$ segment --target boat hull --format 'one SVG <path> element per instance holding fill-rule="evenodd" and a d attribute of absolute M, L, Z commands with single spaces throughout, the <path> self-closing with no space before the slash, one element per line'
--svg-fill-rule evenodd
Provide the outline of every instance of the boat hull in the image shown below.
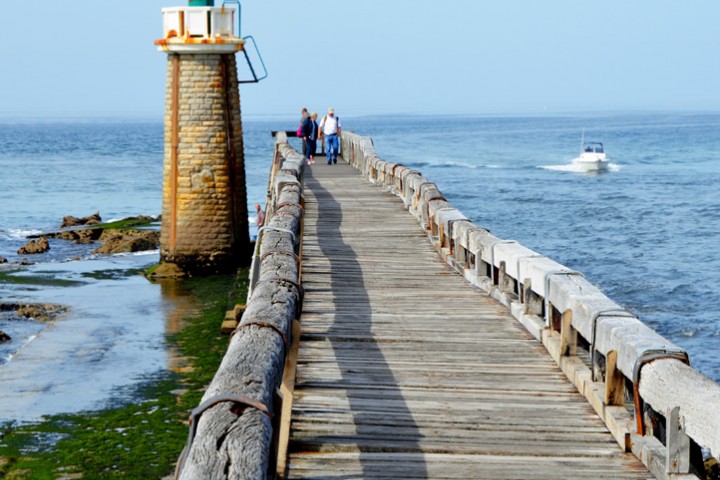
<path fill-rule="evenodd" d="M 577 170 L 587 172 L 607 171 L 610 163 L 605 155 L 582 155 L 572 160 L 572 164 Z"/>

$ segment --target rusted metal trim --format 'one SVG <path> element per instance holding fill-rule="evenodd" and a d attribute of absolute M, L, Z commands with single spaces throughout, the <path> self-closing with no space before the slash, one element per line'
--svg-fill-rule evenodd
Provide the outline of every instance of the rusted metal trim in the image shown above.
<path fill-rule="evenodd" d="M 420 199 L 424 193 L 423 191 L 424 187 L 429 185 L 429 186 L 433 187 L 439 191 L 439 189 L 437 189 L 437 185 L 433 182 L 429 180 L 425 179 L 425 181 L 418 186 L 417 194 L 416 194 L 418 199 Z"/>
<path fill-rule="evenodd" d="M 176 247 L 177 229 L 177 208 L 178 176 L 179 120 L 179 88 L 180 66 L 180 56 L 176 54 L 171 55 L 172 70 L 171 103 L 171 142 L 170 189 L 170 205 L 169 248 L 173 254 Z"/>
<path fill-rule="evenodd" d="M 285 347 L 289 346 L 288 345 L 288 337 L 278 326 L 268 322 L 260 321 L 250 321 L 252 322 L 242 323 L 231 333 L 231 337 L 237 333 L 243 328 L 250 326 L 256 326 L 262 328 L 268 328 L 274 330 L 281 338 Z"/>
<path fill-rule="evenodd" d="M 496 245 L 501 244 L 515 244 L 519 243 L 515 240 L 504 240 L 500 239 L 493 242 L 490 246 L 490 277 L 492 285 L 496 285 L 496 280 L 494 272 L 495 249 Z"/>
<path fill-rule="evenodd" d="M 473 223 L 470 219 L 465 218 L 463 219 L 456 219 L 448 220 L 448 231 L 446 235 L 449 239 L 449 243 L 450 255 L 454 257 L 455 255 L 455 248 L 453 235 L 453 231 L 455 223 L 464 222 Z"/>
<path fill-rule="evenodd" d="M 294 232 L 288 229 L 285 229 L 268 225 L 261 227 L 258 231 L 258 236 L 256 242 L 256 251 L 255 256 L 259 255 L 259 249 L 261 242 L 262 236 L 261 238 L 261 233 L 264 234 L 264 232 L 269 230 L 281 232 L 290 234 L 293 238 L 293 243 L 297 245 L 299 240 Z"/>
<path fill-rule="evenodd" d="M 593 315 L 591 322 L 592 327 L 591 332 L 590 352 L 591 360 L 591 377 L 593 382 L 597 381 L 595 373 L 595 352 L 596 338 L 597 320 L 602 317 L 607 316 L 613 316 L 631 318 L 636 318 L 633 314 L 624 309 L 610 309 L 598 312 Z"/>
<path fill-rule="evenodd" d="M 644 404 L 639 392 L 639 387 L 641 371 L 644 366 L 656 360 L 663 359 L 676 359 L 690 366 L 690 361 L 688 353 L 683 350 L 653 349 L 648 349 L 642 353 L 636 361 L 633 370 L 633 393 L 635 409 L 636 425 L 638 434 L 644 436 L 645 432 L 643 408 Z"/>
<path fill-rule="evenodd" d="M 578 271 L 566 270 L 556 270 L 548 272 L 544 275 L 544 296 L 545 318 L 546 326 L 551 326 L 552 321 L 550 309 L 550 302 L 549 298 L 550 288 L 550 277 L 557 275 L 576 275 L 584 278 L 584 275 Z"/>
<path fill-rule="evenodd" d="M 304 207 L 301 205 L 297 203 L 289 202 L 281 202 L 275 206 L 275 210 L 277 210 L 285 206 L 289 206 L 298 207 L 302 210 L 304 210 Z"/>
<path fill-rule="evenodd" d="M 518 299 L 521 304 L 525 304 L 523 289 L 523 280 L 520 274 L 520 261 L 524 259 L 539 258 L 545 257 L 545 255 L 539 254 L 533 254 L 531 255 L 527 255 L 521 256 L 516 259 L 516 264 L 517 280 L 516 278 L 518 293 L 517 291 Z"/>
<path fill-rule="evenodd" d="M 263 403 L 248 396 L 243 394 L 218 394 L 202 403 L 191 412 L 190 423 L 190 429 L 188 439 L 176 466 L 175 479 L 179 478 L 197 432 L 199 420 L 204 412 L 220 403 L 226 402 L 230 402 L 234 404 L 230 411 L 238 416 L 245 410 L 238 407 L 249 407 L 257 410 L 266 415 L 272 421 L 273 415 Z"/>
<path fill-rule="evenodd" d="M 425 201 L 425 216 L 428 222 L 429 225 L 430 223 L 430 214 L 429 210 L 430 202 L 442 200 L 447 202 L 447 200 L 441 195 L 439 196 L 435 196 Z"/>
<path fill-rule="evenodd" d="M 271 250 L 266 252 L 260 257 L 260 261 L 262 262 L 268 256 L 277 254 L 280 255 L 284 255 L 293 257 L 298 265 L 300 264 L 301 260 L 299 256 L 295 253 L 281 250 Z"/>
<path fill-rule="evenodd" d="M 255 286 L 265 283 L 271 283 L 276 282 L 280 284 L 285 284 L 296 288 L 299 293 L 302 290 L 299 284 L 292 280 L 280 277 L 275 276 L 273 277 L 269 277 L 263 280 L 258 281 Z"/>
<path fill-rule="evenodd" d="M 228 177 L 228 185 L 230 192 L 230 214 L 232 221 L 231 233 L 233 246 L 237 243 L 237 231 L 241 222 L 237 217 L 236 205 L 238 205 L 238 190 L 236 178 L 237 172 L 237 156 L 233 129 L 234 125 L 234 120 L 232 101 L 232 95 L 229 72 L 230 68 L 228 55 L 221 55 L 220 60 L 221 79 L 224 90 L 225 110 L 226 149 Z"/>

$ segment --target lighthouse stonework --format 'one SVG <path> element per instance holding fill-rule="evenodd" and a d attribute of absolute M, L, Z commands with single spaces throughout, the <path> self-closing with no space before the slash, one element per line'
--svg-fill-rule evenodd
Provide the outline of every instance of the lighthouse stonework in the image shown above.
<path fill-rule="evenodd" d="M 250 261 L 250 250 L 243 150 L 243 137 L 235 53 L 243 48 L 243 41 L 232 34 L 234 9 L 222 7 L 176 7 L 163 10 L 164 38 L 155 42 L 167 55 L 167 74 L 164 127 L 164 173 L 160 264 L 174 264 L 179 272 L 192 275 L 229 272 Z"/>

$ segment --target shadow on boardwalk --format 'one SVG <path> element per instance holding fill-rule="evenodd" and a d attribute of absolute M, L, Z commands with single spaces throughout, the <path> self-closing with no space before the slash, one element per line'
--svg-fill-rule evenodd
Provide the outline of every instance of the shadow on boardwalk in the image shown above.
<path fill-rule="evenodd" d="M 411 467 L 406 463 L 402 466 L 403 477 L 427 478 L 427 471 L 420 445 L 422 437 L 394 375 L 372 330 L 373 309 L 357 254 L 351 245 L 345 242 L 341 228 L 344 214 L 340 204 L 308 170 L 305 181 L 318 201 L 318 245 L 323 255 L 330 261 L 329 284 L 333 304 L 325 307 L 334 309 L 334 321 L 327 331 L 327 338 L 331 343 L 341 377 L 340 382 L 325 382 L 325 388 L 338 389 L 338 395 L 346 395 L 351 410 L 355 428 L 346 435 L 341 434 L 336 438 L 323 440 L 343 444 L 339 449 L 358 450 L 363 478 L 389 477 L 398 466 L 393 453 L 411 454 L 414 460 Z M 354 231 L 350 236 L 362 235 L 362 232 Z M 403 428 L 397 427 L 399 419 Z"/>

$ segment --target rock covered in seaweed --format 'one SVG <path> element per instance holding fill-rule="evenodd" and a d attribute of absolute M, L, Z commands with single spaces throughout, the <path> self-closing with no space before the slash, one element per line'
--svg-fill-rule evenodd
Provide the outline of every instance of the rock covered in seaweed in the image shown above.
<path fill-rule="evenodd" d="M 16 252 L 20 255 L 40 254 L 47 252 L 50 248 L 47 238 L 43 236 L 37 240 L 32 240 L 24 245 Z"/>
<path fill-rule="evenodd" d="M 147 230 L 105 230 L 100 238 L 103 245 L 92 251 L 93 254 L 111 254 L 154 250 L 158 248 L 160 232 Z"/>
<path fill-rule="evenodd" d="M 99 212 L 97 212 L 92 215 L 80 218 L 69 215 L 64 217 L 63 218 L 60 228 L 63 228 L 76 226 L 95 225 L 101 223 L 102 219 Z"/>

